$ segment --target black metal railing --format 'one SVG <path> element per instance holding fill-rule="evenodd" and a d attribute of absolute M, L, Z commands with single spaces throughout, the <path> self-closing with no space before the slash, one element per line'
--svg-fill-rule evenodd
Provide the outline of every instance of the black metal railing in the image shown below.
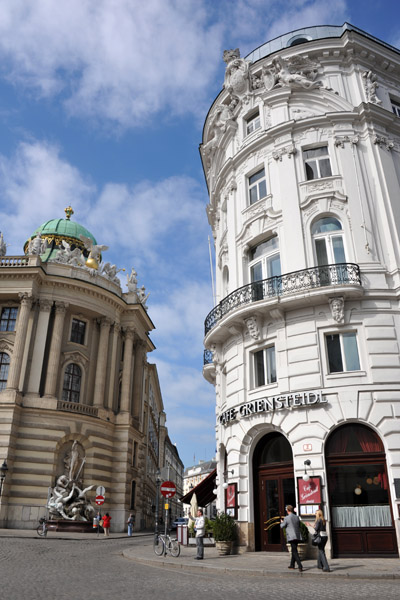
<path fill-rule="evenodd" d="M 205 349 L 204 351 L 203 360 L 203 364 L 205 365 L 214 363 L 213 362 L 213 354 L 211 350 Z"/>
<path fill-rule="evenodd" d="M 237 308 L 258 301 L 328 286 L 355 285 L 361 285 L 360 270 L 358 264 L 344 263 L 320 266 L 293 272 L 259 281 L 253 282 L 239 288 L 227 296 L 215 307 L 210 311 L 205 320 L 205 335 L 227 314 Z"/>

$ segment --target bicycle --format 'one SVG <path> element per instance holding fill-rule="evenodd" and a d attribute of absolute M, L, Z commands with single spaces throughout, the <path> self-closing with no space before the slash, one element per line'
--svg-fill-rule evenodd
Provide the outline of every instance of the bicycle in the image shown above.
<path fill-rule="evenodd" d="M 180 554 L 180 546 L 179 542 L 175 539 L 171 538 L 169 534 L 156 534 L 154 539 L 154 543 L 153 545 L 155 554 L 158 556 L 165 555 L 168 553 L 174 557 L 178 557 Z"/>
<path fill-rule="evenodd" d="M 45 517 L 41 517 L 39 520 L 39 524 L 36 531 L 37 531 L 37 534 L 42 537 L 46 537 L 47 535 L 48 528 L 47 525 L 47 521 Z"/>

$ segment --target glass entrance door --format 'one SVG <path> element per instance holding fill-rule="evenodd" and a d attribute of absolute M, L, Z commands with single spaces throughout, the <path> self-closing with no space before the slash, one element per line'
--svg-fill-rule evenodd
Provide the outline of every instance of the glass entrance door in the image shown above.
<path fill-rule="evenodd" d="M 280 525 L 281 517 L 285 516 L 285 506 L 289 504 L 295 506 L 295 487 L 294 478 L 290 476 L 280 474 L 276 476 L 266 476 L 260 474 L 260 490 L 261 496 L 260 501 L 262 531 L 261 538 L 261 549 L 265 551 L 281 551 L 285 549 L 285 540 Z"/>

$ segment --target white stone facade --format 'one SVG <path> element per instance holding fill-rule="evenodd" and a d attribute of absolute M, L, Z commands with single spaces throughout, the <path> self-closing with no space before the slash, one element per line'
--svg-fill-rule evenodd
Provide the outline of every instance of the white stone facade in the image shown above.
<path fill-rule="evenodd" d="M 304 475 L 304 460 L 311 460 L 310 475 L 321 477 L 323 506 L 333 540 L 331 494 L 327 479 L 326 448 L 328 438 L 341 424 L 365 424 L 380 437 L 386 457 L 388 504 L 399 547 L 400 465 L 400 233 L 400 52 L 350 26 L 332 28 L 312 27 L 276 39 L 242 60 L 236 50 L 225 53 L 226 70 L 225 85 L 210 110 L 205 123 L 201 152 L 210 198 L 207 212 L 214 237 L 216 260 L 216 306 L 206 319 L 205 347 L 209 351 L 203 374 L 216 387 L 218 490 L 218 509 L 225 509 L 223 479 L 238 485 L 238 520 L 242 533 L 242 544 L 249 549 L 260 548 L 255 528 L 261 528 L 253 462 L 256 444 L 270 432 L 279 432 L 289 441 L 293 456 L 293 478 Z M 268 398 L 271 404 L 255 404 Z"/>

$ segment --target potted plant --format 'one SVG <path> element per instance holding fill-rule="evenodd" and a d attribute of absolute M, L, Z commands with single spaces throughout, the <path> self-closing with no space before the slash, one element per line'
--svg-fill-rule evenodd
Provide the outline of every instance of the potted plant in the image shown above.
<path fill-rule="evenodd" d="M 215 543 L 220 555 L 230 554 L 232 549 L 233 543 L 237 537 L 237 528 L 235 520 L 229 515 L 223 512 L 218 514 L 213 523 L 213 535 Z"/>

